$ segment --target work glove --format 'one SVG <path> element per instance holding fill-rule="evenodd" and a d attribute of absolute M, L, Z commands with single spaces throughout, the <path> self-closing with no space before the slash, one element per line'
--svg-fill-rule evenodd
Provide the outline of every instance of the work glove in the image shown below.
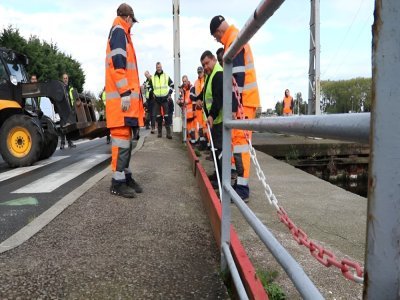
<path fill-rule="evenodd" d="M 121 97 L 121 108 L 123 112 L 127 111 L 130 107 L 131 102 L 130 101 L 130 96 L 128 95 L 129 96 L 125 96 Z"/>

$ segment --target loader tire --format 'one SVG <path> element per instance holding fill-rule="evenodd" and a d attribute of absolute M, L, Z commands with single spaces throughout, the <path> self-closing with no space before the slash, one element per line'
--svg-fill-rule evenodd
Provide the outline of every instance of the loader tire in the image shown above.
<path fill-rule="evenodd" d="M 57 148 L 58 142 L 58 135 L 54 124 L 52 120 L 48 117 L 44 115 L 43 115 L 40 121 L 41 121 L 41 125 L 44 133 L 43 134 L 44 139 L 43 140 L 43 147 L 39 158 L 40 160 L 49 158 L 49 157 L 53 155 L 53 154 Z"/>
<path fill-rule="evenodd" d="M 18 167 L 29 166 L 39 160 L 40 155 L 43 145 L 43 133 L 38 119 L 36 118 L 21 114 L 16 114 L 8 118 L 3 124 L 0 131 L 0 152 L 4 161 L 7 162 L 10 167 Z"/>

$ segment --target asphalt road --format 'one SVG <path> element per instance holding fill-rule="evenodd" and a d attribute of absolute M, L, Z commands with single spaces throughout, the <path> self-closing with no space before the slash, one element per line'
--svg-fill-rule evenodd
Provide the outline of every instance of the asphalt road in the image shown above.
<path fill-rule="evenodd" d="M 109 164 L 111 153 L 111 146 L 106 144 L 106 137 L 93 140 L 81 140 L 76 142 L 77 148 L 66 148 L 62 150 L 57 149 L 53 156 L 46 160 L 40 161 L 34 165 L 29 167 L 11 169 L 0 157 L 0 242 L 5 240 L 53 205 L 67 194 L 74 190 L 89 178 L 103 169 Z"/>

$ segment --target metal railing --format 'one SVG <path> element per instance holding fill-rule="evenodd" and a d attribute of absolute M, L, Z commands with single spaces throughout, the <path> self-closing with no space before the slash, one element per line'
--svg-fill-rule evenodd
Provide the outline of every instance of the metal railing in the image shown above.
<path fill-rule="evenodd" d="M 239 51 L 274 13 L 284 1 L 280 0 L 266 0 L 261 2 L 239 33 L 236 39 L 225 53 L 224 57 L 223 88 L 223 126 L 222 161 L 222 197 L 221 246 L 221 268 L 224 273 L 228 268 L 232 274 L 238 293 L 243 300 L 247 298 L 242 284 L 237 282 L 237 271 L 230 254 L 228 254 L 230 239 L 231 213 L 230 203 L 232 199 L 246 220 L 288 275 L 303 298 L 308 299 L 322 299 L 323 297 L 301 267 L 280 243 L 276 239 L 265 226 L 242 200 L 231 186 L 231 129 L 257 130 L 307 136 L 345 140 L 354 142 L 369 143 L 371 113 L 334 115 L 304 116 L 296 116 L 284 118 L 271 118 L 252 120 L 233 120 L 231 111 L 232 103 L 232 60 Z"/>

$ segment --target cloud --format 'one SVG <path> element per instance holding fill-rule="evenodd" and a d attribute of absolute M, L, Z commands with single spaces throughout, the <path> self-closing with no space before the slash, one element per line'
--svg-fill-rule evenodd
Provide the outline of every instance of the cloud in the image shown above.
<path fill-rule="evenodd" d="M 0 29 L 12 24 L 26 38 L 33 34 L 43 40 L 55 42 L 60 50 L 70 55 L 81 63 L 86 76 L 85 89 L 98 94 L 104 85 L 104 62 L 107 36 L 120 1 L 52 1 L 38 0 L 33 3 L 20 0 L 3 0 L 0 5 Z M 285 88 L 289 88 L 293 93 L 302 92 L 303 99 L 307 99 L 308 87 L 309 32 L 309 18 L 310 4 L 299 1 L 286 1 L 250 41 L 254 56 L 263 109 L 274 107 L 276 102 L 281 100 Z M 372 22 L 373 0 L 360 0 L 354 1 L 338 0 L 321 3 L 321 71 L 325 71 L 326 79 L 366 76 L 370 74 L 371 33 L 368 29 Z M 200 55 L 206 50 L 216 51 L 221 45 L 214 41 L 209 32 L 209 22 L 214 15 L 223 14 L 229 23 L 233 23 L 239 28 L 243 27 L 259 3 L 259 0 L 249 0 L 245 3 L 238 0 L 231 0 L 228 5 L 223 1 L 189 1 L 180 1 L 180 44 L 181 70 L 180 75 L 187 74 L 193 83 L 195 77 Z M 173 26 L 171 1 L 155 0 L 150 3 L 146 1 L 132 1 L 132 5 L 139 22 L 132 28 L 132 36 L 138 60 L 139 72 L 142 82 L 144 70 L 154 72 L 156 61 L 162 62 L 165 71 L 173 78 L 174 74 L 173 47 Z M 348 30 L 347 38 L 342 39 Z"/>

